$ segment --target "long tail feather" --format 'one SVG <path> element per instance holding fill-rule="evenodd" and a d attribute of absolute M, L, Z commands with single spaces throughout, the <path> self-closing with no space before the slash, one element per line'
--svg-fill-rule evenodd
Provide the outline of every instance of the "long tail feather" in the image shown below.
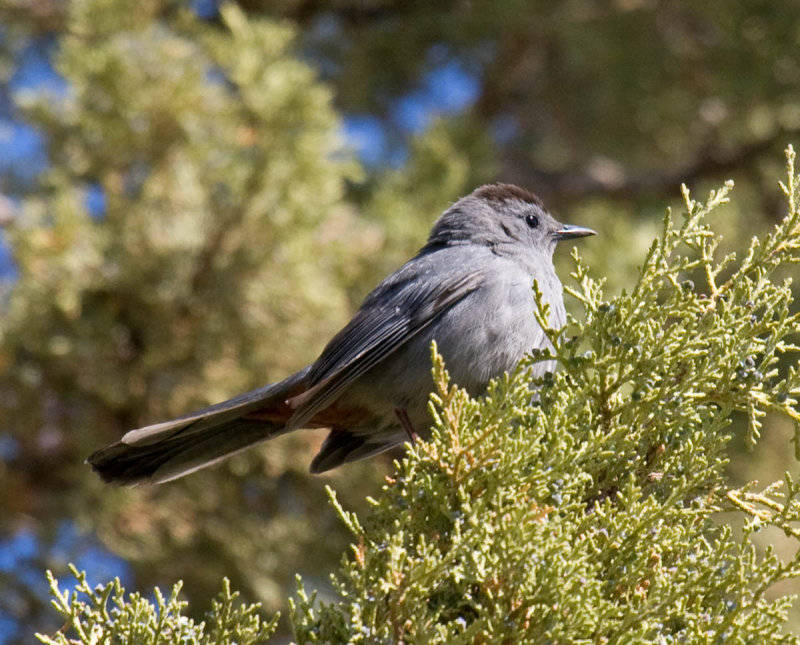
<path fill-rule="evenodd" d="M 128 432 L 117 442 L 92 454 L 87 461 L 105 481 L 131 485 L 146 481 L 159 483 L 180 477 L 218 462 L 256 443 L 278 435 L 285 431 L 285 420 L 290 412 L 285 404 L 286 399 L 304 389 L 309 367 L 280 382 L 238 396 L 233 399 L 187 415 L 181 418 L 148 426 Z M 287 409 L 287 414 L 268 414 L 272 410 Z"/>

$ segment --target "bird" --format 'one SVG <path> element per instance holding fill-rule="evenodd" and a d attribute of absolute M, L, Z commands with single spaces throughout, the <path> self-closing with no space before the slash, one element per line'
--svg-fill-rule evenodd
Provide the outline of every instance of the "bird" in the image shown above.
<path fill-rule="evenodd" d="M 559 329 L 566 323 L 562 286 L 553 266 L 553 254 L 558 241 L 597 234 L 587 227 L 558 223 L 535 194 L 513 184 L 495 183 L 481 186 L 448 207 L 435 222 L 426 243 L 412 259 L 382 281 L 364 300 L 350 321 L 326 345 L 316 361 L 288 377 L 179 418 L 131 430 L 118 441 L 91 454 L 86 460 L 104 481 L 127 485 L 167 482 L 216 463 L 253 445 L 300 428 L 328 428 L 328 435 L 310 465 L 311 473 L 322 473 L 342 464 L 366 458 L 425 435 L 430 423 L 428 402 L 433 386 L 430 361 L 430 344 L 435 341 L 453 381 L 472 395 L 480 396 L 492 379 L 512 370 L 527 353 L 550 347 L 550 341 L 535 317 L 534 282 L 548 307 L 550 328 Z M 554 369 L 552 360 L 535 364 L 534 378 Z"/>

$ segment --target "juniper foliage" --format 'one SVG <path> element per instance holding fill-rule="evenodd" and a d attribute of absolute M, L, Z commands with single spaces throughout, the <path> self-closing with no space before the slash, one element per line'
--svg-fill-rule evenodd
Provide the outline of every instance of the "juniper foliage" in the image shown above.
<path fill-rule="evenodd" d="M 775 411 L 797 422 L 800 381 L 792 335 L 800 331 L 787 278 L 781 284 L 771 280 L 779 268 L 797 262 L 800 245 L 800 187 L 789 148 L 788 215 L 768 236 L 753 240 L 743 256 L 716 254 L 721 239 L 709 227 L 706 215 L 727 201 L 731 183 L 697 203 L 684 186 L 685 211 L 678 222 L 667 211 L 661 235 L 649 249 L 634 289 L 606 299 L 602 285 L 573 252 L 575 285 L 566 289 L 583 306 L 583 320 L 570 319 L 567 330 L 550 330 L 554 352 L 540 352 L 511 375 L 494 382 L 485 398 L 476 401 L 449 381 L 442 359 L 434 353 L 433 441 L 413 447 L 363 523 L 350 513 L 339 511 L 357 541 L 336 582 L 338 601 L 320 604 L 300 586 L 293 616 L 298 642 L 413 643 L 715 643 L 800 642 L 797 636 L 780 632 L 792 599 L 767 595 L 774 583 L 800 575 L 800 555 L 783 563 L 770 551 L 760 558 L 751 538 L 761 527 L 774 526 L 800 539 L 800 483 L 787 473 L 780 482 L 734 489 L 725 481 L 726 449 L 733 414 L 747 414 L 750 442 L 756 441 L 764 414 Z M 531 364 L 556 357 L 562 369 L 538 382 L 539 400 L 531 405 L 528 372 Z M 741 534 L 714 520 L 718 512 L 743 511 L 748 520 Z M 537 294 L 539 319 L 548 319 Z M 702 282 L 697 286 L 686 276 L 700 274 Z"/>
<path fill-rule="evenodd" d="M 432 440 L 412 445 L 363 520 L 341 507 L 331 490 L 332 501 L 355 542 L 334 579 L 335 599 L 322 602 L 299 581 L 291 615 L 298 643 L 800 643 L 799 636 L 782 630 L 793 598 L 771 594 L 775 583 L 800 576 L 800 553 L 782 562 L 771 550 L 759 554 L 753 538 L 763 527 L 775 527 L 800 540 L 800 482 L 787 472 L 779 482 L 732 488 L 725 473 L 732 418 L 746 415 L 749 442 L 756 443 L 766 413 L 790 417 L 800 435 L 800 372 L 796 369 L 800 315 L 794 313 L 789 279 L 777 280 L 778 273 L 800 260 L 800 178 L 795 174 L 795 152 L 788 148 L 787 216 L 769 235 L 755 239 L 741 256 L 717 253 L 721 240 L 709 227 L 707 216 L 727 201 L 731 183 L 699 203 L 684 189 L 685 210 L 678 221 L 667 211 L 661 232 L 647 254 L 632 290 L 611 298 L 574 251 L 574 284 L 566 288 L 584 310 L 562 330 L 549 330 L 553 351 L 534 354 L 513 373 L 495 381 L 484 398 L 475 400 L 451 383 L 441 357 L 433 350 Z M 104 622 L 103 637 L 85 635 L 99 623 L 77 603 L 67 603 L 53 585 L 57 608 L 76 629 L 80 643 L 124 640 L 129 619 Z M 555 357 L 561 369 L 535 382 L 539 392 L 532 402 L 530 366 Z M 747 518 L 740 532 L 719 518 L 730 510 Z M 547 321 L 547 310 L 537 292 L 537 316 Z M 123 604 L 118 616 L 133 616 Z"/>
<path fill-rule="evenodd" d="M 278 615 L 268 622 L 261 620 L 258 604 L 244 605 L 238 600 L 239 592 L 231 592 L 229 580 L 223 579 L 222 588 L 209 611 L 207 622 L 196 622 L 184 615 L 187 603 L 179 599 L 182 583 L 176 583 L 167 598 L 157 587 L 154 591 L 155 605 L 137 592 L 127 595 L 118 578 L 106 584 L 93 587 L 87 582 L 85 574 L 70 566 L 77 583 L 72 591 L 61 591 L 52 573 L 48 572 L 53 607 L 65 620 L 64 628 L 53 635 L 37 634 L 38 639 L 47 645 L 72 645 L 76 643 L 134 643 L 141 645 L 176 643 L 191 645 L 221 645 L 231 643 L 246 645 L 265 642 L 276 628 Z M 69 627 L 73 630 L 78 639 L 71 639 L 66 636 Z"/>

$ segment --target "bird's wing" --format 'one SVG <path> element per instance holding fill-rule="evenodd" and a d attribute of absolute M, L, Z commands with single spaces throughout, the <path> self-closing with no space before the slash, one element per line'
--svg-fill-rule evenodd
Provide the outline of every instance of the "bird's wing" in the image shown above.
<path fill-rule="evenodd" d="M 451 274 L 435 283 L 421 278 L 421 273 L 431 274 L 430 266 L 419 270 L 402 270 L 382 283 L 367 299 L 348 325 L 333 338 L 313 365 L 309 377 L 309 389 L 288 401 L 295 411 L 287 425 L 290 429 L 301 427 L 319 411 L 331 403 L 355 380 L 395 351 L 430 324 L 439 316 L 480 286 L 485 279 L 485 271 L 472 269 L 456 275 L 450 266 Z"/>

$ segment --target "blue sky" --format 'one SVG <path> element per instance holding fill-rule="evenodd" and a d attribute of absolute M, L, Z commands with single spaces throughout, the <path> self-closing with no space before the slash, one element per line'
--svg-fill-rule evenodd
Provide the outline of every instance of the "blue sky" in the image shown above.
<path fill-rule="evenodd" d="M 347 142 L 357 153 L 362 162 L 369 166 L 375 166 L 384 163 L 403 163 L 406 150 L 402 143 L 399 148 L 394 146 L 387 132 L 388 127 L 398 130 L 407 136 L 420 133 L 426 129 L 434 118 L 461 112 L 469 108 L 477 98 L 480 90 L 479 79 L 456 60 L 451 60 L 432 68 L 415 90 L 399 98 L 389 112 L 389 123 L 373 115 L 345 115 L 344 120 L 344 131 Z"/>

